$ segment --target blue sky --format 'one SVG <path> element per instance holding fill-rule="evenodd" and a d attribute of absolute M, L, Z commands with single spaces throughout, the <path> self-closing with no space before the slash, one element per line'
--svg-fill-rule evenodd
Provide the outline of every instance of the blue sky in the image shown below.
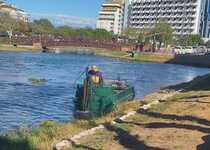
<path fill-rule="evenodd" d="M 104 0 L 7 0 L 10 4 L 14 4 L 15 5 L 19 8 L 24 10 L 30 14 L 33 19 L 43 18 L 47 18 L 57 25 L 61 25 L 65 24 L 73 26 L 80 26 L 84 27 L 85 26 L 89 26 L 94 27 L 97 16 L 98 11 L 100 8 L 103 1 Z"/>

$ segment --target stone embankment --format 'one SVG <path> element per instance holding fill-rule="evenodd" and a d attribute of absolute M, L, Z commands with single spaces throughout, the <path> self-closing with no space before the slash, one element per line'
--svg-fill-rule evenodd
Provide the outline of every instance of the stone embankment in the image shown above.
<path fill-rule="evenodd" d="M 168 63 L 178 64 L 189 65 L 193 66 L 206 67 L 210 67 L 210 54 L 205 54 L 207 55 L 181 55 L 173 56 L 175 57 L 167 62 Z"/>

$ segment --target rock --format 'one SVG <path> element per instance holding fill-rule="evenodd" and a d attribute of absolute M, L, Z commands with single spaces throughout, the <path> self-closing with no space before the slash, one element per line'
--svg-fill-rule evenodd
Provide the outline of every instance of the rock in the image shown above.
<path fill-rule="evenodd" d="M 54 146 L 54 149 L 57 150 L 62 150 L 62 148 L 67 147 L 69 148 L 72 147 L 72 142 L 68 140 L 64 140 Z"/>

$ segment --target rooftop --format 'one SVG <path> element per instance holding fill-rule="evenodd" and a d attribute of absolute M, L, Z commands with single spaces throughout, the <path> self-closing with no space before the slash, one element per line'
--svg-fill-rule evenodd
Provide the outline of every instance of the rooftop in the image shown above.
<path fill-rule="evenodd" d="M 105 3 L 112 4 L 110 3 L 117 4 L 121 4 L 125 2 L 125 0 L 106 0 Z"/>

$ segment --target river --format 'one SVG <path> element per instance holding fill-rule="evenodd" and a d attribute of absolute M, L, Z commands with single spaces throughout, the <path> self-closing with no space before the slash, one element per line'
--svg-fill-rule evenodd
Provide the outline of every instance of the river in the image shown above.
<path fill-rule="evenodd" d="M 203 75 L 210 72 L 210 69 L 204 68 L 199 68 L 179 65 L 167 64 L 144 63 L 134 62 L 129 62 L 103 57 L 88 55 L 58 54 L 26 53 L 2 52 L 0 54 L 0 133 L 13 130 L 19 127 L 24 127 L 36 125 L 43 120 L 53 120 L 61 122 L 69 121 L 73 119 L 74 106 L 73 101 L 75 91 L 74 87 L 75 79 L 83 72 L 87 65 L 95 64 L 98 65 L 103 74 L 105 79 L 116 79 L 120 76 L 121 79 L 126 81 L 135 86 L 136 94 L 136 98 L 141 98 L 147 94 L 155 91 L 165 86 L 188 81 L 199 75 Z M 46 79 L 48 82 L 38 85 L 33 85 L 29 80 L 30 78 L 41 79 Z"/>

